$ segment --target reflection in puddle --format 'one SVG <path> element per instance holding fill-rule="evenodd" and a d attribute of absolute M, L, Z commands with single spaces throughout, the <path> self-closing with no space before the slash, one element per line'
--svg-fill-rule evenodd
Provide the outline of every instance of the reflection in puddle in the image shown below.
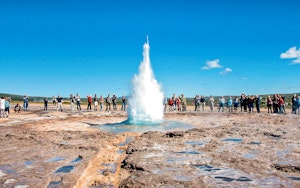
<path fill-rule="evenodd" d="M 205 143 L 198 141 L 188 141 L 184 143 L 186 144 L 196 146 L 201 146 L 205 144 Z"/>
<path fill-rule="evenodd" d="M 245 182 L 252 181 L 252 180 L 246 177 L 238 177 L 240 178 L 236 179 L 236 181 Z"/>
<path fill-rule="evenodd" d="M 256 158 L 257 154 L 256 156 L 256 153 L 248 153 L 243 156 L 248 159 L 252 159 Z"/>
<path fill-rule="evenodd" d="M 64 158 L 60 157 L 53 157 L 55 158 L 51 158 L 45 161 L 46 162 L 57 162 L 65 160 Z"/>
<path fill-rule="evenodd" d="M 256 145 L 260 145 L 262 143 L 260 142 L 252 141 L 254 142 L 250 142 L 250 144 Z"/>
<path fill-rule="evenodd" d="M 71 161 L 71 163 L 76 163 L 81 161 L 82 160 L 82 156 L 79 155 L 79 156 Z"/>
<path fill-rule="evenodd" d="M 47 187 L 48 188 L 57 188 L 61 187 L 62 182 L 60 181 L 51 181 Z"/>
<path fill-rule="evenodd" d="M 135 139 L 135 137 L 127 137 L 125 141 L 124 142 L 119 144 L 120 147 L 126 146 L 127 144 Z"/>
<path fill-rule="evenodd" d="M 102 174 L 106 172 L 109 172 L 113 174 L 116 173 L 116 169 L 117 167 L 116 163 L 104 163 L 100 165 L 106 167 L 106 169 L 103 169 L 99 171 L 102 173 Z"/>
<path fill-rule="evenodd" d="M 237 142 L 238 143 L 243 141 L 243 139 L 235 138 L 228 138 L 221 141 L 226 142 Z"/>
<path fill-rule="evenodd" d="M 66 166 L 64 166 L 56 170 L 55 173 L 68 173 L 74 169 L 74 166 L 70 165 Z"/>
<path fill-rule="evenodd" d="M 235 180 L 235 179 L 227 177 L 218 176 L 214 177 L 217 179 L 221 179 L 223 181 L 227 182 L 231 182 Z"/>
<path fill-rule="evenodd" d="M 252 181 L 252 180 L 246 177 L 240 177 L 236 179 L 227 177 L 219 176 L 215 176 L 216 179 L 221 179 L 222 181 L 229 182 L 235 181 L 242 182 L 248 182 Z"/>
<path fill-rule="evenodd" d="M 179 152 L 175 152 L 173 153 L 180 154 L 201 154 L 199 152 L 195 151 L 181 151 Z"/>
<path fill-rule="evenodd" d="M 31 161 L 25 161 L 24 164 L 26 166 L 30 166 L 35 162 Z"/>
<path fill-rule="evenodd" d="M 192 166 L 196 167 L 201 170 L 209 172 L 218 171 L 222 169 L 212 167 L 212 166 L 205 164 L 193 164 Z"/>
<path fill-rule="evenodd" d="M 12 165 L 8 164 L 6 164 L 1 166 L 0 165 L 0 170 L 3 172 L 1 173 L 10 174 L 16 175 L 17 174 L 15 170 L 14 171 Z"/>
<path fill-rule="evenodd" d="M 300 181 L 300 177 L 288 177 L 288 178 L 296 181 Z"/>

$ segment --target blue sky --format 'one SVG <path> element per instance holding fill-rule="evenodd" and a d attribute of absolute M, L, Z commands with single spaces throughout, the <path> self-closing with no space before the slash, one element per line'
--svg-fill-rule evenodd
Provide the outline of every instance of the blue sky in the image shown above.
<path fill-rule="evenodd" d="M 190 98 L 198 94 L 207 96 L 212 95 L 240 95 L 241 91 L 247 94 L 288 93 L 300 92 L 299 76 L 300 68 L 300 31 L 299 18 L 300 0 L 208 0 L 204 1 L 190 0 L 133 0 L 123 1 L 119 0 L 111 1 L 89 0 L 85 1 L 49 0 L 12 0 L 8 1 L 2 0 L 0 4 L 0 78 L 1 82 L 0 93 L 25 94 L 32 96 L 50 96 L 59 94 L 67 97 L 71 93 L 78 93 L 82 96 L 96 93 L 100 95 L 114 94 L 118 96 L 130 94 L 132 76 L 138 72 L 138 67 L 142 59 L 142 46 L 149 34 L 151 64 L 157 80 L 161 83 L 165 95 L 170 96 L 174 93 L 179 94 L 183 93 Z"/>

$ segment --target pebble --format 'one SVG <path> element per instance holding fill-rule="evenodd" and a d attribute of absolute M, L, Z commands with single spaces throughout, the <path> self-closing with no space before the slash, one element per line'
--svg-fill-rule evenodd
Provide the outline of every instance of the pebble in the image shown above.
<path fill-rule="evenodd" d="M 16 185 L 18 186 L 14 186 L 14 188 L 29 188 L 29 186 L 27 185 Z"/>
<path fill-rule="evenodd" d="M 8 175 L 1 170 L 0 171 L 0 178 L 1 178 L 6 175 Z"/>
<path fill-rule="evenodd" d="M 18 180 L 12 179 L 7 179 L 4 184 L 9 184 L 14 183 Z"/>

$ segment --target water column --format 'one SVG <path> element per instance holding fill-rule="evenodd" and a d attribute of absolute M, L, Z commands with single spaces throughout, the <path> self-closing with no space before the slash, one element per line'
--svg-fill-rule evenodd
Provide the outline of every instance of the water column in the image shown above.
<path fill-rule="evenodd" d="M 163 120 L 163 98 L 164 96 L 161 90 L 161 86 L 155 78 L 150 62 L 150 58 L 149 54 L 150 50 L 149 41 L 147 35 L 147 40 L 143 47 L 143 60 L 139 67 L 139 73 L 134 75 L 132 82 L 132 87 L 129 100 L 128 114 L 128 118 L 127 123 L 129 124 L 142 125 L 160 124 Z"/>

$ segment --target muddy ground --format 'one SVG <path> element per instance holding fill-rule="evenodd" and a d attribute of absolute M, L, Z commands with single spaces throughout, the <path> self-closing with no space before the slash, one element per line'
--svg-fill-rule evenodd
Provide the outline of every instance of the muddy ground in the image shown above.
<path fill-rule="evenodd" d="M 240 113 L 194 112 L 169 112 L 165 114 L 165 122 L 178 122 L 178 126 L 162 125 L 168 128 L 162 129 L 157 126 L 157 131 L 150 129 L 122 129 L 121 122 L 127 119 L 126 113 L 120 111 L 106 112 L 94 111 L 72 112 L 67 110 L 61 113 L 51 109 L 47 113 L 36 107 L 27 112 L 16 114 L 12 113 L 8 119 L 0 119 L 0 187 L 127 187 L 286 187 L 300 187 L 300 116 L 291 114 L 284 115 L 263 113 L 259 114 Z M 112 129 L 101 129 L 101 126 L 112 127 Z"/>

